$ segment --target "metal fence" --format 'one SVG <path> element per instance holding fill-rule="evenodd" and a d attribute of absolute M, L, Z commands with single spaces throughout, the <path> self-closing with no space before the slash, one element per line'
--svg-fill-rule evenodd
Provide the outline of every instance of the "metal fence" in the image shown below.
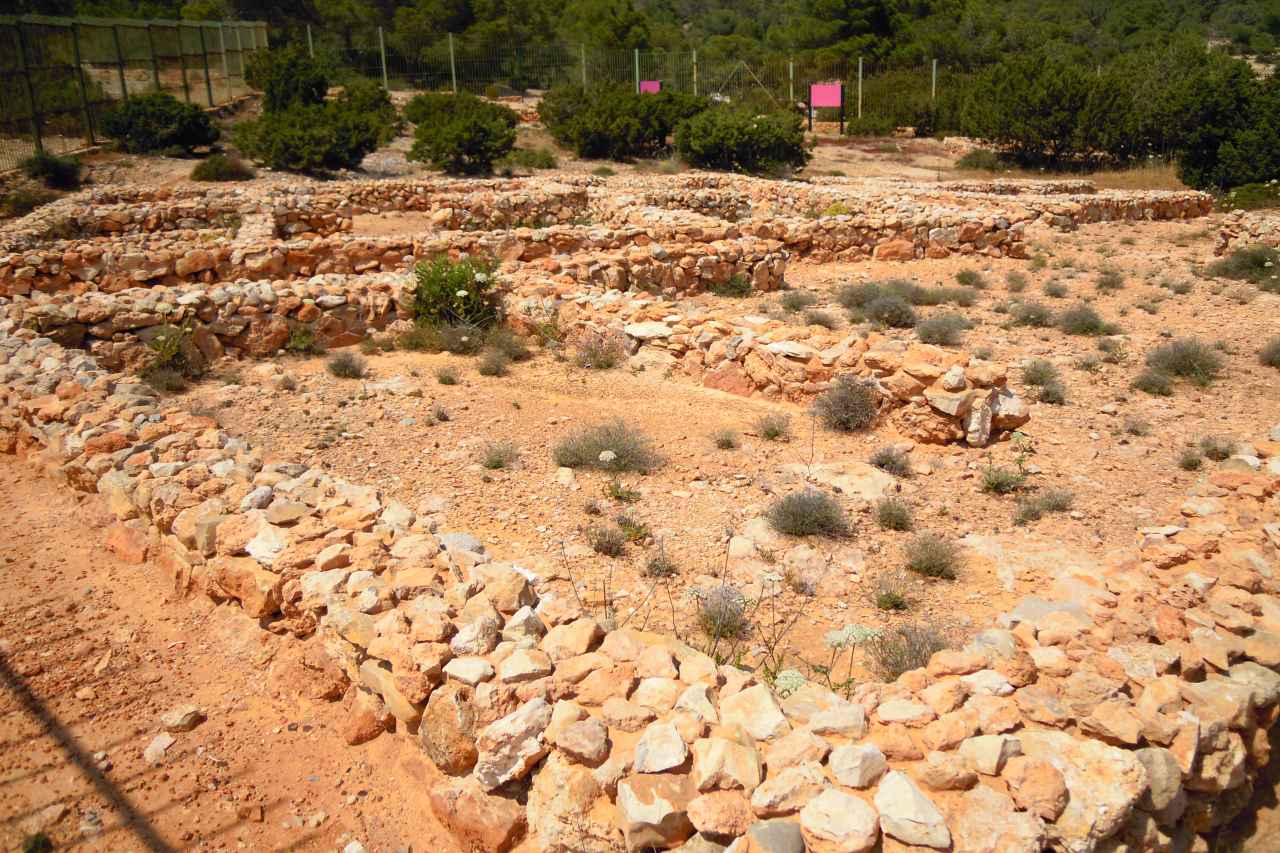
<path fill-rule="evenodd" d="M 61 154 L 99 142 L 101 115 L 119 100 L 160 90 L 203 107 L 225 104 L 250 91 L 244 81 L 244 61 L 252 51 L 267 47 L 266 23 L 237 21 L 213 22 L 0 16 L 0 169 L 14 168 L 20 160 L 39 151 Z"/>
<path fill-rule="evenodd" d="M 547 89 L 560 84 L 577 84 L 589 89 L 621 85 L 638 89 L 644 81 L 657 81 L 663 91 L 676 91 L 735 101 L 750 97 L 767 99 L 780 106 L 807 101 L 809 84 L 839 80 L 845 84 L 847 117 L 898 118 L 933 104 L 956 86 L 957 73 L 930 63 L 915 67 L 876 67 L 859 59 L 822 61 L 815 59 L 760 58 L 751 60 L 700 55 L 698 51 L 662 52 L 627 50 L 597 50 L 568 45 L 500 48 L 470 46 L 452 35 L 435 43 L 403 51 L 379 27 L 341 35 L 307 32 L 306 47 L 317 57 L 332 65 L 382 81 L 392 90 L 469 91 L 478 94 L 514 95 L 529 89 Z"/>

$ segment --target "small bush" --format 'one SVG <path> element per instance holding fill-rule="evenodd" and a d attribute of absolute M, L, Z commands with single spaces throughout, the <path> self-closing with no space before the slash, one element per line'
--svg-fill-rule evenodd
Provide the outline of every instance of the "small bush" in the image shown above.
<path fill-rule="evenodd" d="M 817 310 L 811 310 L 804 313 L 804 321 L 806 325 L 812 325 L 821 327 L 830 330 L 836 330 L 839 326 L 839 320 L 829 312 Z"/>
<path fill-rule="evenodd" d="M 1194 338 L 1182 338 L 1156 348 L 1147 355 L 1146 365 L 1153 370 L 1168 375 L 1186 379 L 1196 385 L 1207 386 L 1220 376 L 1223 368 L 1222 358 L 1212 347 Z"/>
<path fill-rule="evenodd" d="M 626 336 L 614 330 L 589 330 L 580 335 L 575 354 L 575 362 L 581 367 L 589 369 L 604 370 L 616 368 L 625 358 L 627 353 Z"/>
<path fill-rule="evenodd" d="M 1038 402 L 1055 405 L 1064 405 L 1067 400 L 1067 394 L 1065 384 L 1060 381 L 1051 381 L 1038 387 L 1036 397 Z"/>
<path fill-rule="evenodd" d="M 960 343 L 963 332 L 970 328 L 970 322 L 960 314 L 941 314 L 919 321 L 916 325 L 915 330 L 920 341 L 927 344 L 953 346 Z"/>
<path fill-rule="evenodd" d="M 955 168 L 962 170 L 996 172 L 1005 170 L 1005 166 L 998 153 L 988 149 L 975 149 L 966 153 L 956 161 Z"/>
<path fill-rule="evenodd" d="M 1205 457 L 1215 461 L 1223 461 L 1227 459 L 1235 452 L 1236 444 L 1232 439 L 1219 436 L 1204 436 L 1199 443 L 1199 450 Z"/>
<path fill-rule="evenodd" d="M 907 570 L 926 576 L 945 579 L 954 579 L 961 562 L 960 549 L 955 543 L 937 534 L 931 533 L 921 533 L 912 538 L 905 546 L 904 553 Z"/>
<path fill-rule="evenodd" d="M 985 277 L 978 270 L 967 269 L 956 273 L 955 278 L 960 285 L 981 290 L 987 288 L 987 283 Z"/>
<path fill-rule="evenodd" d="M 780 304 L 783 309 L 792 313 L 800 311 L 810 307 L 817 303 L 817 296 L 805 291 L 790 290 L 783 293 L 780 299 Z"/>
<path fill-rule="evenodd" d="M 36 208 L 56 200 L 58 196 L 54 193 L 41 189 L 33 189 L 21 187 L 0 196 L 0 215 L 7 218 L 24 216 Z"/>
<path fill-rule="evenodd" d="M 531 170 L 546 169 L 554 169 L 558 165 L 556 155 L 550 150 L 545 148 L 533 149 L 527 149 L 515 148 L 507 155 L 500 164 L 509 168 L 522 168 Z"/>
<path fill-rule="evenodd" d="M 823 535 L 840 536 L 847 534 L 849 527 L 845 514 L 837 501 L 825 492 L 810 488 L 802 491 L 791 493 L 774 501 L 768 509 L 766 516 L 772 527 L 780 533 L 797 536 Z"/>
<path fill-rule="evenodd" d="M 601 177 L 610 177 L 616 174 L 616 170 L 608 166 L 602 165 L 592 170 L 591 174 Z"/>
<path fill-rule="evenodd" d="M 743 638 L 748 632 L 750 627 L 746 609 L 747 603 L 745 597 L 735 588 L 726 584 L 704 592 L 700 598 L 698 614 L 698 625 L 703 634 L 713 640 Z"/>
<path fill-rule="evenodd" d="M 433 260 L 420 262 L 414 266 L 415 281 L 410 309 L 418 323 L 443 324 L 463 324 L 481 329 L 489 328 L 501 319 L 501 297 L 498 291 L 499 283 L 492 264 L 482 259 L 465 258 L 456 262 L 443 255 Z"/>
<path fill-rule="evenodd" d="M 482 353 L 477 365 L 477 371 L 481 376 L 501 377 L 508 374 L 511 361 L 502 351 L 494 349 L 486 349 Z"/>
<path fill-rule="evenodd" d="M 1203 456 L 1197 447 L 1188 447 L 1180 451 L 1177 462 L 1179 467 L 1183 470 L 1190 471 L 1198 470 L 1202 467 L 1203 461 Z"/>
<path fill-rule="evenodd" d="M 259 118 L 243 122 L 236 126 L 233 134 L 236 144 L 248 157 L 273 169 L 309 173 L 358 168 L 365 157 L 376 149 L 385 129 L 376 115 L 362 112 L 341 99 L 307 106 L 299 104 L 278 112 L 265 112 Z"/>
<path fill-rule="evenodd" d="M 1126 434 L 1138 437 L 1143 437 L 1149 435 L 1150 431 L 1150 423 L 1141 418 L 1131 416 L 1126 419 L 1123 425 L 1123 430 Z"/>
<path fill-rule="evenodd" d="M 662 578 L 668 578 L 679 574 L 679 567 L 666 553 L 664 548 L 660 547 L 658 553 L 650 557 L 646 563 L 644 574 L 649 577 Z"/>
<path fill-rule="evenodd" d="M 651 532 L 647 524 L 624 513 L 616 516 L 615 520 L 618 526 L 623 532 L 628 542 L 642 542 L 651 536 Z"/>
<path fill-rule="evenodd" d="M 982 482 L 982 491 L 999 495 L 1009 494 L 1018 491 L 1025 483 L 1026 475 L 1019 470 L 1000 466 L 993 466 L 984 468 Z"/>
<path fill-rule="evenodd" d="M 197 147 L 211 145 L 221 136 L 206 113 L 195 105 L 184 103 L 165 93 L 152 93 L 132 97 L 118 104 L 102 117 L 102 131 L 109 138 L 115 140 L 122 149 L 131 153 L 149 153 L 175 147 L 187 152 Z"/>
<path fill-rule="evenodd" d="M 1057 323 L 1060 329 L 1066 334 L 1092 336 L 1115 333 L 1109 324 L 1104 321 L 1095 309 L 1083 302 L 1062 311 L 1058 316 Z"/>
<path fill-rule="evenodd" d="M 814 403 L 815 412 L 826 427 L 840 432 L 852 432 L 866 430 L 874 423 L 878 410 L 873 392 L 848 374 L 838 377 L 833 386 L 818 396 Z"/>
<path fill-rule="evenodd" d="M 624 503 L 634 503 L 640 499 L 641 494 L 638 490 L 632 489 L 626 486 L 617 479 L 613 478 L 606 485 L 604 489 L 605 496 L 617 502 Z"/>
<path fill-rule="evenodd" d="M 457 385 L 459 381 L 459 376 L 456 370 L 451 367 L 446 366 L 438 369 L 435 374 L 437 380 L 439 384 L 449 386 Z"/>
<path fill-rule="evenodd" d="M 480 453 L 480 460 L 483 467 L 490 470 L 504 469 L 512 466 L 519 457 L 519 450 L 514 444 L 508 441 L 488 441 L 482 447 Z"/>
<path fill-rule="evenodd" d="M 760 115 L 748 110 L 726 107 L 714 107 L 694 115 L 676 129 L 675 139 L 677 151 L 686 162 L 696 167 L 754 174 L 771 173 L 782 169 L 803 167 L 811 156 L 805 146 L 804 131 L 799 115 L 787 112 L 777 112 Z"/>
<path fill-rule="evenodd" d="M 881 572 L 871 584 L 869 597 L 874 605 L 882 611 L 901 612 L 909 609 L 911 602 L 909 591 L 910 582 L 907 575 L 900 571 Z"/>
<path fill-rule="evenodd" d="M 601 524 L 588 527 L 586 533 L 588 543 L 595 552 L 605 556 L 616 557 L 624 553 L 627 540 L 626 534 L 617 526 L 610 524 Z"/>
<path fill-rule="evenodd" d="M 1068 294 L 1068 288 L 1061 282 L 1054 280 L 1045 283 L 1042 289 L 1045 294 L 1052 298 L 1065 298 Z"/>
<path fill-rule="evenodd" d="M 888 497 L 879 500 L 876 505 L 876 516 L 877 522 L 882 529 L 896 531 L 910 531 L 914 525 L 913 515 L 908 505 L 900 499 Z"/>
<path fill-rule="evenodd" d="M 1035 387 L 1041 387 L 1061 381 L 1060 373 L 1052 363 L 1043 359 L 1034 359 L 1022 367 L 1022 377 L 1025 384 Z"/>
<path fill-rule="evenodd" d="M 712 439 L 713 443 L 717 449 L 726 450 L 737 449 L 740 445 L 740 439 L 735 431 L 728 429 L 723 429 L 717 431 L 712 434 Z"/>
<path fill-rule="evenodd" d="M 351 379 L 359 379 L 364 377 L 366 373 L 366 367 L 362 358 L 350 352 L 345 351 L 334 354 L 328 361 L 326 366 L 329 373 L 338 378 Z"/>
<path fill-rule="evenodd" d="M 492 171 L 493 163 L 507 155 L 514 147 L 516 116 L 511 109 L 479 99 L 467 92 L 452 96 L 452 106 L 435 120 L 417 124 L 413 144 L 407 156 L 409 160 L 425 162 L 450 174 L 486 174 Z"/>
<path fill-rule="evenodd" d="M 912 473 L 909 454 L 891 447 L 883 447 L 874 452 L 870 458 L 868 463 L 879 469 L 900 477 L 910 477 Z"/>
<path fill-rule="evenodd" d="M 1010 312 L 1014 322 L 1018 325 L 1036 327 L 1046 327 L 1052 324 L 1052 311 L 1042 303 L 1034 301 L 1020 302 L 1012 306 Z"/>
<path fill-rule="evenodd" d="M 418 352 L 439 352 L 443 349 L 440 338 L 439 330 L 430 324 L 418 323 L 400 334 L 396 340 L 396 346 L 402 350 Z"/>
<path fill-rule="evenodd" d="M 139 375 L 145 383 L 161 394 L 169 394 L 180 393 L 186 390 L 187 386 L 186 378 L 180 371 L 167 367 L 154 365 L 144 368 Z"/>
<path fill-rule="evenodd" d="M 647 472 L 662 465 L 662 459 L 653 448 L 650 439 L 619 419 L 571 433 L 555 447 L 554 456 L 557 465 L 572 468 L 592 468 L 614 472 Z"/>
<path fill-rule="evenodd" d="M 941 633 L 931 627 L 921 624 L 908 624 L 895 627 L 878 636 L 874 636 L 863 644 L 871 666 L 877 677 L 886 682 L 891 682 L 907 672 L 925 667 L 934 654 L 949 647 L 947 640 Z"/>
<path fill-rule="evenodd" d="M 1210 265 L 1207 271 L 1211 276 L 1251 282 L 1270 292 L 1280 291 L 1277 277 L 1280 273 L 1280 250 L 1260 244 L 1234 250 L 1228 255 Z"/>
<path fill-rule="evenodd" d="M 531 358 L 533 354 L 526 340 L 509 328 L 500 327 L 490 331 L 485 340 L 485 345 L 490 349 L 502 353 L 510 362 L 518 362 L 525 361 Z"/>
<path fill-rule="evenodd" d="M 324 352 L 324 346 L 316 339 L 314 329 L 311 325 L 299 322 L 291 324 L 289 337 L 283 348 L 288 352 L 301 355 L 316 354 Z"/>
<path fill-rule="evenodd" d="M 1262 365 L 1275 368 L 1280 368 L 1280 336 L 1276 336 L 1268 340 L 1259 351 L 1259 360 Z"/>
<path fill-rule="evenodd" d="M 1023 525 L 1041 519 L 1045 514 L 1052 513 L 1064 512 L 1070 509 L 1074 501 L 1074 495 L 1070 491 L 1062 489 L 1052 489 L 1020 501 L 1014 519 L 1015 525 Z"/>
<path fill-rule="evenodd" d="M 1106 292 L 1113 292 L 1122 289 L 1125 283 L 1123 274 L 1115 270 L 1106 270 L 1101 272 L 1096 282 L 1096 286 L 1099 291 Z"/>
<path fill-rule="evenodd" d="M 877 298 L 866 304 L 863 308 L 863 314 L 867 319 L 885 326 L 899 328 L 909 328 L 916 324 L 916 315 L 910 304 L 900 296 L 892 295 L 886 295 Z"/>
<path fill-rule="evenodd" d="M 891 136 L 897 129 L 897 124 L 892 117 L 868 114 L 860 118 L 856 116 L 846 118 L 844 135 L 858 137 L 882 137 Z"/>
<path fill-rule="evenodd" d="M 784 414 L 765 414 L 756 420 L 754 426 L 756 433 L 762 438 L 769 441 L 775 441 L 786 440 L 790 434 L 790 417 Z"/>
<path fill-rule="evenodd" d="M 1152 369 L 1146 369 L 1138 374 L 1131 383 L 1131 387 L 1137 390 L 1142 391 L 1153 396 L 1170 396 L 1173 392 L 1173 381 L 1168 374 Z"/>
<path fill-rule="evenodd" d="M 1025 290 L 1028 285 L 1028 279 L 1024 274 L 1014 271 L 1010 271 L 1006 276 L 1006 282 L 1009 292 L 1017 294 Z"/>
<path fill-rule="evenodd" d="M 250 180 L 256 176 L 256 172 L 239 158 L 232 155 L 214 154 L 197 163 L 190 174 L 191 180 L 203 182 L 230 182 Z"/>
<path fill-rule="evenodd" d="M 19 168 L 28 178 L 40 181 L 45 187 L 66 190 L 75 189 L 80 185 L 81 165 L 79 160 L 72 156 L 62 157 L 43 152 L 19 161 Z"/>
<path fill-rule="evenodd" d="M 1099 340 L 1097 345 L 1099 350 L 1103 353 L 1103 361 L 1109 364 L 1120 364 L 1127 360 L 1128 355 L 1124 347 L 1123 341 L 1113 338 L 1104 338 Z"/>
<path fill-rule="evenodd" d="M 751 295 L 753 291 L 751 279 L 743 273 L 734 273 L 725 282 L 713 282 L 709 288 L 710 292 L 718 296 L 733 298 L 743 298 Z"/>
<path fill-rule="evenodd" d="M 263 112 L 278 112 L 295 105 L 319 104 L 325 99 L 329 81 L 325 69 L 298 44 L 287 47 L 254 52 L 245 59 L 245 82 L 263 93 Z"/>

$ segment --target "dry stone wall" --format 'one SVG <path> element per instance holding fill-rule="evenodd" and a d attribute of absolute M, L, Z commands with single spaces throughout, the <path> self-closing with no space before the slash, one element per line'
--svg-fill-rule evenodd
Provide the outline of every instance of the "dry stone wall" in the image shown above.
<path fill-rule="evenodd" d="M 536 557 L 495 562 L 478 539 L 451 528 L 440 504 L 411 508 L 304 464 L 264 465 L 262 452 L 203 418 L 155 398 L 146 387 L 7 319 L 0 321 L 0 444 L 74 490 L 97 494 L 118 520 L 106 537 L 109 549 L 158 573 L 177 595 L 204 595 L 239 606 L 273 631 L 316 639 L 328 657 L 313 662 L 315 697 L 354 695 L 345 734 L 350 743 L 394 735 L 401 749 L 421 750 L 449 780 L 427 791 L 430 806 L 463 849 L 506 851 L 523 841 L 549 852 L 685 849 L 861 851 L 905 845 L 963 852 L 1208 850 L 1206 838 L 1246 807 L 1266 765 L 1280 706 L 1280 603 L 1275 572 L 1280 544 L 1280 427 L 1206 474 L 1162 525 L 1136 531 L 1134 548 L 1099 568 L 1065 570 L 1053 587 L 1025 600 L 962 649 L 944 651 L 891 684 L 863 683 L 844 696 L 802 678 L 773 686 L 675 639 L 601 624 Z"/>

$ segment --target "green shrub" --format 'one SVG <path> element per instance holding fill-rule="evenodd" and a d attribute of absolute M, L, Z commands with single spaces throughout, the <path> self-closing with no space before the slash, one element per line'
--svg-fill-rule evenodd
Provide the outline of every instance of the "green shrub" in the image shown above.
<path fill-rule="evenodd" d="M 900 328 L 909 328 L 917 322 L 916 314 L 909 303 L 899 295 L 883 295 L 866 304 L 863 309 L 863 314 L 867 319 L 885 326 Z"/>
<path fill-rule="evenodd" d="M 870 458 L 868 463 L 879 469 L 899 477 L 910 477 L 912 473 L 909 454 L 892 447 L 882 447 L 874 452 Z"/>
<path fill-rule="evenodd" d="M 867 655 L 871 668 L 878 678 L 886 682 L 892 682 L 907 672 L 925 667 L 934 654 L 948 648 L 949 644 L 944 636 L 932 627 L 921 624 L 904 624 L 873 636 L 862 645 Z"/>
<path fill-rule="evenodd" d="M 539 113 L 553 137 L 561 144 L 572 148 L 580 158 L 624 160 L 659 157 L 668 151 L 668 140 L 679 124 L 704 110 L 707 103 L 705 99 L 673 92 L 639 94 L 621 87 L 598 89 L 587 93 L 575 87 L 564 90 L 552 90 L 543 100 Z"/>
<path fill-rule="evenodd" d="M 81 164 L 77 158 L 72 156 L 63 157 L 41 152 L 19 162 L 19 169 L 29 178 L 39 181 L 48 188 L 68 190 L 74 189 L 80 185 Z"/>
<path fill-rule="evenodd" d="M 735 588 L 726 584 L 707 591 L 701 595 L 698 612 L 698 624 L 701 631 L 711 640 L 732 639 L 740 639 L 749 632 L 750 624 L 747 614 L 747 603 L 745 597 Z"/>
<path fill-rule="evenodd" d="M 754 426 L 757 434 L 762 438 L 769 441 L 776 441 L 788 439 L 790 432 L 790 417 L 784 414 L 765 414 L 756 420 Z"/>
<path fill-rule="evenodd" d="M 1080 303 L 1062 311 L 1057 318 L 1057 324 L 1063 332 L 1073 335 L 1096 335 L 1113 334 L 1115 330 L 1109 324 L 1105 322 L 1095 309 L 1085 303 Z"/>
<path fill-rule="evenodd" d="M 409 309 L 418 323 L 460 325 L 483 329 L 490 328 L 501 319 L 501 297 L 493 264 L 483 259 L 469 258 L 454 261 L 443 255 L 429 261 L 421 261 L 414 266 L 415 283 Z"/>
<path fill-rule="evenodd" d="M 882 529 L 896 531 L 908 531 L 912 529 L 914 523 L 911 511 L 907 504 L 898 498 L 887 497 L 879 500 L 876 505 L 876 515 L 877 523 Z"/>
<path fill-rule="evenodd" d="M 1139 390 L 1154 396 L 1170 396 L 1173 391 L 1173 383 L 1171 378 L 1168 374 L 1152 369 L 1146 369 L 1141 372 L 1132 380 L 1131 385 L 1135 390 Z"/>
<path fill-rule="evenodd" d="M 893 135 L 898 129 L 896 121 L 890 116 L 864 114 L 863 118 L 851 117 L 846 119 L 844 132 L 846 136 L 867 137 L 884 137 Z"/>
<path fill-rule="evenodd" d="M 477 370 L 481 375 L 499 377 L 507 375 L 509 371 L 510 359 L 505 353 L 496 349 L 486 349 L 482 353 L 477 365 Z"/>
<path fill-rule="evenodd" d="M 572 433 L 561 441 L 554 449 L 554 459 L 558 466 L 573 468 L 591 468 L 618 473 L 631 471 L 648 472 L 660 466 L 663 460 L 653 448 L 651 440 L 621 420 L 621 418 L 592 427 L 588 427 Z"/>
<path fill-rule="evenodd" d="M 1205 436 L 1200 439 L 1198 447 L 1201 453 L 1206 457 L 1214 461 L 1223 461 L 1229 458 L 1236 450 L 1236 443 L 1230 438 L 1219 436 Z"/>
<path fill-rule="evenodd" d="M 626 534 L 617 526 L 610 524 L 592 525 L 586 529 L 587 540 L 592 550 L 601 555 L 615 557 L 624 553 L 627 540 Z"/>
<path fill-rule="evenodd" d="M 1023 326 L 1040 327 L 1046 327 L 1052 324 L 1052 312 L 1048 306 L 1036 301 L 1015 303 L 1011 308 L 1010 312 L 1015 324 Z"/>
<path fill-rule="evenodd" d="M 852 432 L 866 430 L 874 423 L 878 410 L 874 393 L 851 376 L 846 374 L 839 377 L 832 386 L 815 399 L 814 406 L 817 416 L 828 428 L 841 432 Z"/>
<path fill-rule="evenodd" d="M 402 125 L 401 119 L 387 92 L 380 83 L 366 77 L 356 77 L 347 82 L 342 93 L 336 101 L 340 109 L 353 113 L 371 120 L 378 130 L 377 144 L 382 145 L 390 143 L 397 137 Z"/>
<path fill-rule="evenodd" d="M 1280 336 L 1276 336 L 1268 340 L 1259 351 L 1259 357 L 1260 363 L 1267 367 L 1280 368 Z"/>
<path fill-rule="evenodd" d="M 1180 451 L 1177 462 L 1179 467 L 1183 470 L 1190 471 L 1199 470 L 1203 464 L 1203 456 L 1197 447 L 1188 447 Z"/>
<path fill-rule="evenodd" d="M 485 338 L 485 346 L 502 354 L 510 361 L 519 362 L 529 360 L 533 354 L 526 340 L 508 327 L 499 327 L 491 330 Z"/>
<path fill-rule="evenodd" d="M 1022 370 L 1023 381 L 1030 386 L 1043 386 L 1060 380 L 1060 373 L 1052 363 L 1043 359 L 1034 359 L 1026 364 Z"/>
<path fill-rule="evenodd" d="M 317 354 L 324 352 L 324 347 L 316 337 L 314 327 L 309 324 L 294 321 L 290 326 L 290 334 L 283 348 L 288 352 L 301 355 Z"/>
<path fill-rule="evenodd" d="M 975 149 L 966 153 L 956 161 L 955 168 L 963 170 L 996 172 L 1005 170 L 1005 166 L 997 152 L 987 149 Z"/>
<path fill-rule="evenodd" d="M 453 97 L 453 103 L 448 109 L 440 111 L 439 120 L 430 120 L 417 124 L 408 159 L 425 162 L 450 174 L 483 174 L 491 172 L 493 163 L 508 154 L 514 146 L 516 117 L 513 111 L 503 106 L 486 102 L 464 92 Z"/>
<path fill-rule="evenodd" d="M 458 384 L 459 380 L 459 376 L 456 370 L 451 367 L 446 366 L 438 369 L 435 374 L 437 380 L 439 384 L 449 386 Z"/>
<path fill-rule="evenodd" d="M 326 366 L 330 374 L 339 378 L 356 379 L 363 378 L 366 373 L 365 363 L 360 357 L 350 352 L 344 351 L 335 354 L 328 361 Z"/>
<path fill-rule="evenodd" d="M 715 107 L 696 114 L 676 129 L 676 147 L 682 157 L 693 166 L 752 174 L 771 173 L 787 167 L 800 168 L 807 163 L 810 155 L 804 144 L 804 130 L 799 116 L 791 113 L 779 112 L 759 115 L 749 111 L 727 107 Z"/>
<path fill-rule="evenodd" d="M 1064 489 L 1052 489 L 1030 497 L 1019 502 L 1014 519 L 1015 525 L 1024 525 L 1041 519 L 1045 514 L 1065 512 L 1071 508 L 1074 502 L 1074 494 Z"/>
<path fill-rule="evenodd" d="M 340 99 L 321 104 L 307 105 L 297 104 L 276 112 L 265 112 L 260 118 L 240 123 L 232 133 L 236 144 L 250 158 L 276 170 L 303 172 L 316 172 L 358 168 L 365 156 L 375 151 L 384 130 L 376 115 L 362 114 Z"/>
<path fill-rule="evenodd" d="M 1265 183 L 1250 183 L 1237 186 L 1224 194 L 1219 201 L 1219 208 L 1225 211 L 1229 211 L 1238 209 L 1249 210 L 1271 209 L 1280 207 L 1280 186 L 1273 181 Z"/>
<path fill-rule="evenodd" d="M 252 52 L 245 60 L 245 82 L 263 93 L 263 112 L 280 112 L 297 105 L 315 105 L 324 101 L 328 87 L 328 77 L 321 65 L 316 61 L 299 45 Z"/>
<path fill-rule="evenodd" d="M 1220 376 L 1223 368 L 1223 361 L 1220 355 L 1211 347 L 1196 339 L 1190 338 L 1182 338 L 1156 348 L 1149 353 L 1146 360 L 1147 366 L 1153 370 L 1168 375 L 1185 379 L 1199 386 L 1207 386 Z"/>
<path fill-rule="evenodd" d="M 485 346 L 486 336 L 483 329 L 477 326 L 464 323 L 454 323 L 434 327 L 434 332 L 439 350 L 457 355 L 473 355 L 480 352 Z"/>
<path fill-rule="evenodd" d="M 660 542 L 658 553 L 650 557 L 646 563 L 644 573 L 647 577 L 668 578 L 679 574 L 679 565 L 668 556 Z"/>
<path fill-rule="evenodd" d="M 514 444 L 508 441 L 488 441 L 481 447 L 479 457 L 483 467 L 490 470 L 509 468 L 515 463 L 519 456 L 519 450 Z"/>
<path fill-rule="evenodd" d="M 1006 276 L 1006 282 L 1009 292 L 1017 294 L 1025 290 L 1028 284 L 1028 279 L 1024 274 L 1014 271 L 1010 271 Z"/>
<path fill-rule="evenodd" d="M 842 536 L 848 533 L 849 525 L 843 510 L 837 501 L 825 492 L 811 488 L 791 493 L 774 501 L 766 512 L 766 516 L 772 528 L 780 533 L 797 536 L 823 535 L 832 536 Z"/>
<path fill-rule="evenodd" d="M 1065 298 L 1069 292 L 1067 287 L 1060 281 L 1052 280 L 1045 283 L 1042 288 L 1044 293 L 1051 298 Z"/>
<path fill-rule="evenodd" d="M 713 282 L 708 289 L 717 296 L 732 298 L 743 298 L 749 296 L 753 291 L 752 283 L 750 277 L 742 273 L 734 273 L 724 282 Z"/>
<path fill-rule="evenodd" d="M 917 322 L 915 330 L 920 341 L 927 344 L 954 346 L 960 343 L 963 332 L 970 328 L 971 324 L 964 316 L 957 314 L 942 314 L 933 316 Z"/>
<path fill-rule="evenodd" d="M 1100 274 L 1096 282 L 1096 286 L 1099 291 L 1108 292 L 1113 292 L 1124 288 L 1125 280 L 1123 274 L 1115 270 L 1104 270 Z"/>
<path fill-rule="evenodd" d="M 1228 255 L 1209 266 L 1208 271 L 1211 276 L 1251 282 L 1270 292 L 1280 292 L 1280 286 L 1276 277 L 1280 274 L 1280 250 L 1260 244 L 1234 250 Z"/>
<path fill-rule="evenodd" d="M 984 276 L 976 270 L 967 269 L 959 272 L 955 275 L 956 280 L 960 285 L 981 290 L 986 288 L 987 284 Z"/>
<path fill-rule="evenodd" d="M 780 299 L 780 305 L 786 311 L 794 313 L 808 308 L 816 304 L 818 300 L 815 295 L 806 291 L 792 290 L 784 292 Z"/>
<path fill-rule="evenodd" d="M 998 466 L 992 466 L 983 469 L 982 486 L 982 491 L 999 495 L 1009 494 L 1021 489 L 1025 482 L 1026 476 L 1021 470 Z"/>
<path fill-rule="evenodd" d="M 249 180 L 255 177 L 256 173 L 250 166 L 234 155 L 213 154 L 197 163 L 190 174 L 191 180 L 203 182 L 228 182 Z"/>
<path fill-rule="evenodd" d="M 175 147 L 187 152 L 197 147 L 210 145 L 218 140 L 220 134 L 206 113 L 195 105 L 184 103 L 165 93 L 152 93 L 133 97 L 114 107 L 103 116 L 101 123 L 103 134 L 117 142 L 122 149 L 131 153 L 149 153 Z"/>
<path fill-rule="evenodd" d="M 38 207 L 56 200 L 58 196 L 54 193 L 41 189 L 35 189 L 20 187 L 0 196 L 0 216 L 7 217 L 17 217 L 24 216 Z"/>
<path fill-rule="evenodd" d="M 139 375 L 145 383 L 161 394 L 175 394 L 186 390 L 187 386 L 186 377 L 180 372 L 171 368 L 153 365 L 143 368 Z"/>
<path fill-rule="evenodd" d="M 737 449 L 740 445 L 740 439 L 736 432 L 730 429 L 722 429 L 714 432 L 711 437 L 714 445 L 717 449 L 726 450 Z"/>
<path fill-rule="evenodd" d="M 533 170 L 540 169 L 554 169 L 558 164 L 555 154 L 546 148 L 532 149 L 514 148 L 503 160 L 502 165 L 509 168 L 520 168 Z"/>
<path fill-rule="evenodd" d="M 918 534 L 905 544 L 904 553 L 907 570 L 927 577 L 954 579 L 962 561 L 959 546 L 953 542 L 937 534 L 927 532 Z"/>

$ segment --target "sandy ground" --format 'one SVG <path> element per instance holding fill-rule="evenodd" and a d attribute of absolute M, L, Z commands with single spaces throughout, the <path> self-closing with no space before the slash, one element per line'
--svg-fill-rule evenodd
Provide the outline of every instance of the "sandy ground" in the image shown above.
<path fill-rule="evenodd" d="M 299 664 L 305 645 L 266 633 L 234 607 L 215 607 L 206 600 L 169 602 L 159 568 L 122 564 L 101 546 L 106 515 L 96 502 L 62 488 L 11 456 L 0 458 L 0 545 L 6 578 L 0 596 L 0 848 L 15 851 L 32 832 L 42 831 L 62 850 L 337 850 L 353 839 L 376 851 L 451 849 L 426 806 L 423 793 L 431 778 L 416 746 L 386 735 L 360 747 L 347 747 L 339 733 L 342 705 L 303 699 L 314 677 Z M 204 710 L 208 719 L 190 732 L 176 734 L 161 763 L 149 766 L 142 753 L 160 731 L 160 715 L 188 702 Z"/>

